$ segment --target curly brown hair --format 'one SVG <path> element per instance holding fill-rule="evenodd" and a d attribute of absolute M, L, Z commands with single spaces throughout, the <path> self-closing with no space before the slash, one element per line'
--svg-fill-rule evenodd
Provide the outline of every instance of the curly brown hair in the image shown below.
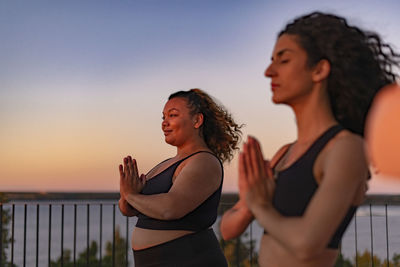
<path fill-rule="evenodd" d="M 242 133 L 240 129 L 244 125 L 238 125 L 233 119 L 231 115 L 223 106 L 216 103 L 208 94 L 201 90 L 196 88 L 197 89 L 191 89 L 187 91 L 179 91 L 174 93 L 169 96 L 168 100 L 178 97 L 186 99 L 192 115 L 200 113 L 204 115 L 203 123 L 200 129 L 200 133 L 209 148 L 222 162 L 229 161 L 233 158 L 234 151 L 239 149 L 238 146 Z"/>
<path fill-rule="evenodd" d="M 299 44 L 306 52 L 308 57 L 308 67 L 313 67 L 322 59 L 328 60 L 331 66 L 331 71 L 327 80 L 327 88 L 333 113 L 337 121 L 346 128 L 363 136 L 365 120 L 372 101 L 375 95 L 383 86 L 395 82 L 397 75 L 393 69 L 400 65 L 400 55 L 394 52 L 391 46 L 383 42 L 377 33 L 364 31 L 357 27 L 349 25 L 345 19 L 336 15 L 317 12 L 302 16 L 289 23 L 278 35 L 287 34 L 296 36 Z"/>

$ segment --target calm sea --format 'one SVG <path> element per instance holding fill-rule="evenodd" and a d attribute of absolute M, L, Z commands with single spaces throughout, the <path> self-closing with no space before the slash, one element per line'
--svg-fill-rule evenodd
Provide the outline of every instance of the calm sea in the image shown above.
<path fill-rule="evenodd" d="M 394 253 L 400 254 L 400 206 L 388 206 L 386 215 L 385 206 L 373 206 L 370 212 L 369 206 L 359 208 L 356 219 L 352 221 L 347 230 L 342 241 L 342 254 L 349 259 L 353 259 L 356 252 L 356 246 L 359 253 L 363 253 L 366 250 L 372 251 L 382 259 L 386 258 L 388 252 L 390 260 Z M 61 204 L 64 204 L 63 248 L 73 251 L 74 245 L 74 203 L 66 201 L 58 202 L 52 201 L 51 218 L 51 225 L 49 229 L 49 207 L 48 202 L 38 202 L 30 202 L 27 207 L 26 220 L 26 266 L 36 266 L 36 248 L 37 208 L 36 204 L 40 204 L 39 213 L 39 266 L 47 266 L 49 254 L 49 236 L 51 232 L 50 256 L 53 261 L 61 256 L 62 222 L 62 211 Z M 89 215 L 89 240 L 100 244 L 100 232 L 102 240 L 102 255 L 105 255 L 106 242 L 112 242 L 113 224 L 113 205 L 115 201 L 104 200 L 95 202 L 89 201 L 79 202 L 76 208 L 76 257 L 86 249 L 87 242 L 88 216 L 87 204 L 90 204 Z M 24 242 L 24 202 L 14 202 L 15 206 L 14 242 L 14 263 L 18 266 L 23 266 Z M 133 218 L 128 219 L 120 214 L 117 204 L 115 207 L 115 227 L 119 229 L 122 236 L 128 240 L 129 260 L 129 266 L 134 266 L 129 243 L 132 229 L 137 219 Z M 254 221 L 252 226 L 246 230 L 247 235 L 243 235 L 242 240 L 249 241 L 250 232 L 255 243 L 255 249 L 258 250 L 259 244 L 259 239 L 264 230 Z M 219 219 L 213 227 L 218 236 L 218 227 Z M 4 204 L 3 208 L 11 211 L 11 204 Z M 100 220 L 100 203 L 102 203 L 102 219 Z M 11 251 L 9 247 L 7 258 L 11 259 Z M 9 225 L 9 233 L 11 236 L 11 225 Z M 357 227 L 357 236 L 354 234 Z M 100 221 L 102 225 L 100 231 Z M 372 211 L 372 217 L 369 216 Z"/>

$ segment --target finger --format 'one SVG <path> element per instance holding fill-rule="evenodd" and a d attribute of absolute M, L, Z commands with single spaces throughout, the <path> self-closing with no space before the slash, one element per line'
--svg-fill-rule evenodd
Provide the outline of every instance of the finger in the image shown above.
<path fill-rule="evenodd" d="M 133 161 L 133 174 L 135 177 L 139 177 L 137 165 L 137 162 L 134 158 Z"/>
<path fill-rule="evenodd" d="M 249 148 L 247 143 L 245 143 L 244 146 L 244 150 L 243 157 L 244 167 L 246 171 L 246 178 L 247 182 L 251 182 L 253 179 L 254 173 L 251 162 L 249 154 Z"/>
<path fill-rule="evenodd" d="M 124 165 L 125 175 L 129 175 L 130 174 L 129 163 L 128 157 L 125 157 L 124 160 Z"/>
<path fill-rule="evenodd" d="M 238 170 L 239 174 L 246 175 L 245 169 L 246 169 L 244 165 L 244 157 L 243 152 L 240 152 L 239 155 Z"/>
<path fill-rule="evenodd" d="M 135 174 L 134 171 L 134 164 L 131 156 L 128 156 L 128 166 L 130 171 L 130 175 L 134 175 Z"/>
<path fill-rule="evenodd" d="M 274 177 L 273 172 L 270 161 L 266 160 L 265 161 L 265 169 L 268 175 L 268 178 L 272 178 Z"/>
<path fill-rule="evenodd" d="M 252 171 L 252 177 L 253 175 L 255 179 L 256 178 L 263 174 L 262 169 L 263 171 L 263 167 L 261 167 L 259 163 L 259 159 L 257 155 L 256 147 L 254 142 L 250 137 L 249 140 L 249 145 L 248 151 L 249 149 L 249 155 Z"/>
<path fill-rule="evenodd" d="M 125 177 L 124 176 L 123 168 L 122 164 L 119 165 L 119 169 L 120 177 L 121 179 Z"/>
<path fill-rule="evenodd" d="M 245 163 L 244 155 L 242 151 L 239 155 L 239 169 L 238 167 L 239 174 L 239 178 L 241 178 L 247 180 L 247 169 Z"/>
<path fill-rule="evenodd" d="M 140 180 L 143 186 L 146 184 L 147 180 L 146 179 L 146 175 L 142 174 L 141 173 Z"/>
<path fill-rule="evenodd" d="M 257 163 L 260 168 L 265 172 L 266 169 L 265 168 L 264 159 L 260 143 L 259 142 L 256 138 L 252 137 L 252 141 L 256 150 L 256 154 L 258 161 Z"/>

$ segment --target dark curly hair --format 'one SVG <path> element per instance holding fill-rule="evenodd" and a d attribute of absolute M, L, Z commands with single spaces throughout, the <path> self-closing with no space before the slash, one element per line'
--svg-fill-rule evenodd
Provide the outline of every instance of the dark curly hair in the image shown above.
<path fill-rule="evenodd" d="M 233 158 L 234 151 L 238 149 L 238 143 L 241 137 L 241 130 L 242 125 L 238 125 L 224 107 L 218 104 L 205 92 L 199 89 L 192 89 L 188 91 L 179 91 L 174 93 L 169 96 L 168 100 L 178 97 L 186 99 L 192 115 L 199 113 L 203 114 L 204 120 L 200 130 L 200 132 L 207 145 L 210 149 L 222 162 L 229 161 Z"/>
<path fill-rule="evenodd" d="M 364 135 L 364 126 L 366 117 L 373 98 L 379 89 L 388 84 L 395 82 L 398 76 L 392 68 L 399 67 L 400 55 L 394 52 L 391 46 L 383 42 L 377 33 L 364 31 L 357 27 L 348 25 L 346 19 L 335 15 L 318 12 L 313 13 L 299 17 L 289 24 L 279 33 L 278 37 L 284 34 L 294 35 L 300 45 L 306 52 L 308 56 L 307 67 L 313 67 L 322 59 L 328 60 L 331 66 L 331 70 L 327 80 L 327 88 L 333 113 L 337 121 L 346 128 L 357 134 Z"/>

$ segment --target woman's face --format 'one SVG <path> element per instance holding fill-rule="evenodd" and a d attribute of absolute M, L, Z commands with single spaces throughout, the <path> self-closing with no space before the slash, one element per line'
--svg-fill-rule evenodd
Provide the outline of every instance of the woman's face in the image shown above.
<path fill-rule="evenodd" d="M 198 134 L 198 130 L 195 126 L 196 122 L 195 117 L 190 114 L 190 110 L 186 99 L 180 97 L 176 97 L 171 99 L 165 104 L 163 112 L 162 130 L 163 130 L 165 138 L 165 142 L 171 145 L 175 146 L 179 146 L 191 139 L 197 134 Z"/>
<path fill-rule="evenodd" d="M 312 75 L 312 68 L 307 67 L 307 55 L 305 50 L 298 45 L 295 35 L 284 34 L 279 37 L 276 43 L 271 58 L 272 61 L 265 71 L 265 76 L 271 79 L 272 99 L 274 103 L 293 105 L 300 102 L 306 98 L 312 90 L 313 86 Z"/>

